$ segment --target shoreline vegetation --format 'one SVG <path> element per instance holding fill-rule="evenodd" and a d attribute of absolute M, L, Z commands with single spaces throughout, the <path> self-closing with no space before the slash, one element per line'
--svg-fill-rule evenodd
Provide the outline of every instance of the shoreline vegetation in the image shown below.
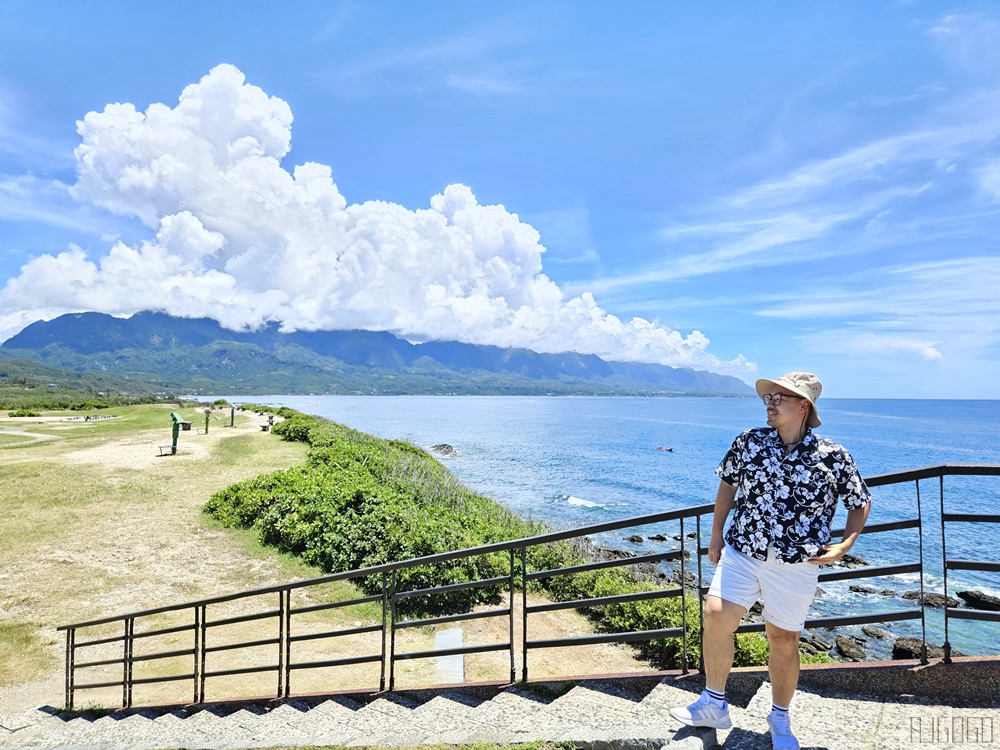
<path fill-rule="evenodd" d="M 253 530 L 260 542 L 297 557 L 329 574 L 541 534 L 553 529 L 526 520 L 491 499 L 468 490 L 432 455 L 406 442 L 380 439 L 325 419 L 287 408 L 245 404 L 243 408 L 282 416 L 272 431 L 284 440 L 308 444 L 306 465 L 264 475 L 216 493 L 204 509 L 224 525 Z M 545 579 L 531 585 L 529 591 L 557 601 L 626 594 L 662 588 L 649 573 L 613 568 Z M 607 605 L 584 613 L 600 633 L 680 627 L 682 599 L 672 598 Z M 506 555 L 491 555 L 404 571 L 398 585 L 405 590 L 461 583 L 506 575 Z M 475 588 L 450 593 L 429 609 L 422 598 L 404 600 L 412 610 L 407 616 L 465 613 L 478 605 L 498 603 L 500 590 Z M 595 561 L 599 552 L 592 545 L 563 542 L 529 550 L 528 571 L 547 570 Z M 633 644 L 640 657 L 659 670 L 681 666 L 681 639 L 671 638 Z M 767 662 L 767 640 L 755 633 L 737 636 L 736 665 L 756 666 Z M 698 663 L 700 656 L 697 599 L 688 596 L 688 663 Z M 362 581 L 360 585 L 367 594 L 377 593 L 378 581 Z M 820 661 L 822 657 L 803 657 L 804 661 Z"/>

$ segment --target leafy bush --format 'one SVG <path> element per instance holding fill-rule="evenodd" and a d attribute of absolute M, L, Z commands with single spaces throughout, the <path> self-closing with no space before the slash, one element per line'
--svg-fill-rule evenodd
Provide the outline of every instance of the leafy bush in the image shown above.
<path fill-rule="evenodd" d="M 304 418 L 292 417 L 273 425 L 272 432 L 278 435 L 287 441 L 309 443 L 309 432 L 314 423 Z"/>
<path fill-rule="evenodd" d="M 769 648 L 766 636 L 760 633 L 741 633 L 735 635 L 734 666 L 755 666 L 767 663 Z"/>
<path fill-rule="evenodd" d="M 19 410 L 7 412 L 9 417 L 38 417 L 42 415 L 38 412 L 27 409 L 19 409 Z"/>
<path fill-rule="evenodd" d="M 814 654 L 806 654 L 800 653 L 800 663 L 805 664 L 819 664 L 836 663 L 836 660 L 834 659 L 826 653 L 821 652 Z"/>
<path fill-rule="evenodd" d="M 69 409 L 75 411 L 89 411 L 108 408 L 108 404 L 101 401 L 87 400 L 80 402 L 74 403 L 69 406 Z"/>

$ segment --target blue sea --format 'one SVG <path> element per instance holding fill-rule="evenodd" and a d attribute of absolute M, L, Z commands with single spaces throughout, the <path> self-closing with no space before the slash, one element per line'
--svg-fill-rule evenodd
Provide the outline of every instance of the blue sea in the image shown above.
<path fill-rule="evenodd" d="M 252 402 L 286 405 L 384 438 L 405 440 L 426 449 L 443 442 L 453 446 L 457 455 L 440 460 L 470 488 L 496 500 L 524 516 L 563 529 L 713 502 L 718 482 L 713 471 L 735 436 L 745 428 L 764 424 L 764 407 L 754 398 L 663 398 L 372 396 L 275 396 L 247 398 Z M 816 431 L 847 446 L 865 477 L 944 463 L 1000 464 L 1000 401 L 964 401 L 823 399 L 820 403 L 824 425 Z M 911 575 L 824 584 L 812 616 L 897 610 L 916 606 L 900 598 L 850 592 L 849 583 L 902 592 L 918 590 L 919 577 Z M 1000 478 L 947 477 L 944 486 L 945 509 L 950 512 L 997 513 L 1000 506 Z M 1000 558 L 1000 524 L 948 524 L 948 557 L 995 561 Z M 942 591 L 938 481 L 923 481 L 920 486 L 924 519 L 925 591 Z M 918 560 L 919 540 L 915 529 L 863 536 L 851 551 L 878 566 Z M 971 654 L 1000 654 L 1000 624 L 953 621 L 949 624 L 952 647 Z M 869 524 L 916 517 L 913 483 L 873 490 L 874 502 Z M 948 593 L 972 587 L 1000 597 L 1000 574 L 950 572 Z M 622 531 L 594 540 L 603 545 L 641 553 L 661 550 L 676 543 L 628 542 L 624 538 L 636 532 L 645 537 L 658 531 L 648 526 L 634 532 Z M 943 642 L 942 616 L 928 608 L 928 641 Z M 890 623 L 884 628 L 895 635 L 921 635 L 918 621 Z M 868 650 L 874 656 L 885 657 L 892 642 L 869 639 Z M 678 528 L 659 529 L 670 538 Z M 835 525 L 843 522 L 846 513 L 840 509 Z"/>

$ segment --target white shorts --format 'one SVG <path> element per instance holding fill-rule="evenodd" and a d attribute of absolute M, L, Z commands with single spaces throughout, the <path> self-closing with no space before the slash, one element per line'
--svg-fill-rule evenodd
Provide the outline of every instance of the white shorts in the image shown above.
<path fill-rule="evenodd" d="M 808 562 L 796 563 L 784 563 L 776 560 L 773 549 L 769 548 L 767 561 L 761 561 L 740 552 L 726 544 L 712 580 L 708 594 L 738 604 L 748 610 L 762 598 L 764 619 L 780 628 L 791 631 L 801 631 L 817 588 L 819 567 Z"/>

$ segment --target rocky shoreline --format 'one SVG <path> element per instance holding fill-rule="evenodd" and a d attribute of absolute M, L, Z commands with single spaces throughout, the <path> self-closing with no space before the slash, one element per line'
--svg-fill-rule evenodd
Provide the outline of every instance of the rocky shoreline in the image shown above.
<path fill-rule="evenodd" d="M 800 652 L 809 655 L 825 654 L 835 661 L 846 662 L 880 661 L 887 657 L 896 660 L 921 659 L 921 641 L 917 638 L 893 634 L 884 622 L 852 628 L 826 628 L 819 631 L 805 631 L 800 639 Z M 978 590 L 957 591 L 954 596 L 946 596 L 940 592 L 898 591 L 851 583 L 848 590 L 859 594 L 889 598 L 896 598 L 937 608 L 965 608 L 1000 612 L 1000 598 Z M 673 584 L 696 590 L 698 583 L 695 574 L 686 568 L 682 579 L 680 565 L 641 563 L 631 567 L 635 580 L 647 580 L 663 585 Z M 587 537 L 574 544 L 589 561 L 619 560 L 640 557 L 636 552 L 599 546 Z M 635 534 L 622 539 L 637 546 L 647 541 L 655 542 L 680 541 L 680 535 L 667 536 L 657 533 L 645 537 Z M 851 568 L 869 567 L 871 563 L 857 556 L 848 554 L 832 567 Z M 747 614 L 744 622 L 763 622 L 762 606 L 759 602 Z M 927 657 L 932 659 L 944 657 L 943 646 L 927 642 Z M 950 655 L 958 657 L 967 655 L 953 648 Z M 826 593 L 820 588 L 816 593 L 819 598 Z M 685 550 L 685 559 L 692 557 L 690 552 Z M 686 536 L 695 539 L 693 531 Z"/>

